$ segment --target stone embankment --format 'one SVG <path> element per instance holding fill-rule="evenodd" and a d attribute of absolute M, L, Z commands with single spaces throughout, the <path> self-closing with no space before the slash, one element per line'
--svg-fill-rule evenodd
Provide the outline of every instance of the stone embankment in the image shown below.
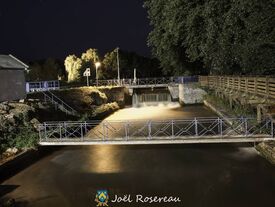
<path fill-rule="evenodd" d="M 39 99 L 28 99 L 18 102 L 4 102 L 0 103 L 0 164 L 7 161 L 11 159 L 16 155 L 21 153 L 31 148 L 36 147 L 38 139 L 37 130 L 37 126 L 42 122 L 48 119 L 52 121 L 57 119 L 57 118 L 73 120 L 76 120 L 76 117 L 68 116 L 60 111 L 56 111 L 54 107 L 46 103 L 41 102 Z"/>
<path fill-rule="evenodd" d="M 123 88 L 106 88 L 80 87 L 82 88 L 77 88 L 55 91 L 53 93 L 76 110 L 78 112 L 78 116 L 67 115 L 67 114 L 60 110 L 50 103 L 44 101 L 43 93 L 39 92 L 37 93 L 29 94 L 26 100 L 22 100 L 18 102 L 6 102 L 0 103 L 0 165 L 8 160 L 12 159 L 15 156 L 31 148 L 35 148 L 38 142 L 37 125 L 46 121 L 71 121 L 82 120 L 101 119 L 113 112 L 124 106 L 124 92 Z"/>
<path fill-rule="evenodd" d="M 261 154 L 264 157 L 268 160 L 275 165 L 275 143 L 274 141 L 272 142 L 264 142 L 257 145 L 256 148 Z"/>

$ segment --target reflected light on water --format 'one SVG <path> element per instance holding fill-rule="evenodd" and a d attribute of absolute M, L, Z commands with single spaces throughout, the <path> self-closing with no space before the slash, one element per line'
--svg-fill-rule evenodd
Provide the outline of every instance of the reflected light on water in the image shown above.
<path fill-rule="evenodd" d="M 123 121 L 140 120 L 158 120 L 177 119 L 190 118 L 195 117 L 197 112 L 201 115 L 205 114 L 205 116 L 213 115 L 213 113 L 202 107 L 195 106 L 182 107 L 177 103 L 171 103 L 167 104 L 160 104 L 157 106 L 149 106 L 137 108 L 132 107 L 119 110 L 105 119 L 105 120 L 110 121 L 114 121 L 119 120 Z M 84 167 L 84 172 L 95 173 L 114 173 L 123 172 L 123 167 L 124 163 L 122 163 L 123 152 L 117 148 L 120 146 L 113 145 L 103 146 L 94 146 L 90 148 L 88 156 L 90 161 Z M 122 130 L 115 131 L 109 130 L 108 133 L 108 137 L 115 137 L 124 136 L 124 131 Z M 100 124 L 92 130 L 87 136 L 94 137 L 94 132 L 100 132 L 102 129 L 102 125 Z M 117 126 L 113 123 L 110 124 L 114 127 Z M 136 124 L 135 127 L 140 127 L 140 125 Z"/>
<path fill-rule="evenodd" d="M 104 146 L 95 146 L 89 149 L 89 162 L 87 166 L 86 164 L 84 171 L 88 172 L 89 173 L 117 173 L 122 171 L 121 166 L 121 162 L 117 147 L 119 146 L 111 145 L 108 145 Z"/>

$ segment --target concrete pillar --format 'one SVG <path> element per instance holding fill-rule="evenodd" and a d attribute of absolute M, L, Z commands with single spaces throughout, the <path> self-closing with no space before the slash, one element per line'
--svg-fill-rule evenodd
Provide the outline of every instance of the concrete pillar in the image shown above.
<path fill-rule="evenodd" d="M 184 84 L 179 84 L 178 88 L 179 86 L 179 102 L 182 106 L 184 103 Z"/>

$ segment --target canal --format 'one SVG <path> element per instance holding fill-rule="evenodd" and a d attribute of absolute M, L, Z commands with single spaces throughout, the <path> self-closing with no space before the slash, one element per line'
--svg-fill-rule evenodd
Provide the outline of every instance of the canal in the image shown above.
<path fill-rule="evenodd" d="M 96 206 L 95 197 L 97 190 L 108 190 L 109 198 L 108 206 L 124 206 L 149 207 L 154 206 L 167 207 L 171 206 L 192 207 L 238 207 L 275 206 L 275 167 L 259 156 L 255 149 L 249 144 L 198 144 L 196 145 L 161 145 L 117 146 L 75 146 L 58 148 L 53 152 L 1 183 L 0 188 L 3 196 L 13 198 L 23 206 L 40 207 L 81 207 Z M 181 107 L 173 103 L 165 105 L 122 109 L 107 118 L 109 120 L 150 119 L 175 119 L 199 117 L 205 116 L 210 117 L 217 116 L 207 108 L 199 105 Z M 179 198 L 182 202 L 174 203 L 129 203 L 113 203 L 109 201 L 116 196 L 130 195 L 134 199 L 136 195 L 149 196 L 171 196 Z"/>

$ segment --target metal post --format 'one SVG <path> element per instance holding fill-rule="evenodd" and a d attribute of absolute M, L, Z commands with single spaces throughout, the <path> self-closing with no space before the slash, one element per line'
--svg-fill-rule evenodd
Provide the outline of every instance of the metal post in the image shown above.
<path fill-rule="evenodd" d="M 87 87 L 89 87 L 89 76 L 85 76 L 87 77 Z"/>
<path fill-rule="evenodd" d="M 172 120 L 171 123 L 172 137 L 173 139 L 174 137 L 174 120 Z"/>
<path fill-rule="evenodd" d="M 198 135 L 198 125 L 197 118 L 194 118 L 195 128 L 195 133 L 197 137 Z"/>
<path fill-rule="evenodd" d="M 81 122 L 80 126 L 81 130 L 81 139 L 83 142 L 83 137 L 84 139 L 83 134 L 83 124 Z"/>
<path fill-rule="evenodd" d="M 219 118 L 220 126 L 220 135 L 223 136 L 223 120 Z"/>
<path fill-rule="evenodd" d="M 98 88 L 98 66 L 96 66 L 96 85 Z"/>
<path fill-rule="evenodd" d="M 85 130 L 85 134 L 87 134 L 87 124 L 86 120 L 84 124 Z"/>
<path fill-rule="evenodd" d="M 46 123 L 44 123 L 44 131 L 46 142 L 48 140 L 47 135 Z"/>
<path fill-rule="evenodd" d="M 68 123 L 64 122 L 64 128 L 65 138 L 67 138 L 67 124 Z"/>
<path fill-rule="evenodd" d="M 151 139 L 151 121 L 149 121 L 148 124 L 148 139 Z"/>
<path fill-rule="evenodd" d="M 247 118 L 244 119 L 245 123 L 245 136 L 249 135 L 248 134 L 248 130 L 247 132 L 248 128 Z"/>
<path fill-rule="evenodd" d="M 133 83 L 136 84 L 136 68 L 134 68 L 134 78 Z"/>
<path fill-rule="evenodd" d="M 117 47 L 117 62 L 118 76 L 118 83 L 121 83 L 120 82 L 120 70 L 119 57 L 119 47 Z M 119 85 L 120 85 L 121 84 L 119 84 Z"/>
<path fill-rule="evenodd" d="M 60 139 L 62 139 L 62 124 L 59 124 L 59 127 Z"/>
<path fill-rule="evenodd" d="M 125 136 L 127 142 L 128 139 L 128 133 L 129 127 L 129 123 L 127 123 L 129 122 L 125 123 L 124 127 L 125 125 Z"/>

